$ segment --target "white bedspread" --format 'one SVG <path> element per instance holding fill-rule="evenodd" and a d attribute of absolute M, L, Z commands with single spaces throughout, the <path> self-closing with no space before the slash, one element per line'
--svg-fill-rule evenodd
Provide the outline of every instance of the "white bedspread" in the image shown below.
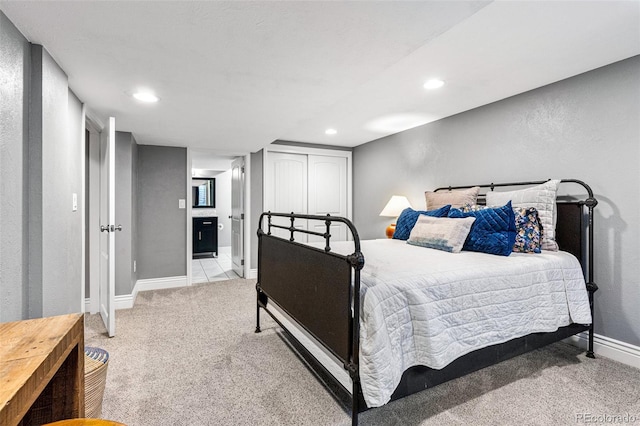
<path fill-rule="evenodd" d="M 371 240 L 362 242 L 365 264 L 361 277 L 360 377 L 365 401 L 369 407 L 381 406 L 389 401 L 405 370 L 415 365 L 424 365 L 436 369 L 443 368 L 457 358 L 475 350 L 536 332 L 550 332 L 572 323 L 591 324 L 591 315 L 581 266 L 575 257 L 565 252 L 544 252 L 540 254 L 513 253 L 508 257 L 469 252 L 453 254 L 410 245 L 398 240 Z M 336 252 L 353 252 L 353 243 L 333 243 Z"/>

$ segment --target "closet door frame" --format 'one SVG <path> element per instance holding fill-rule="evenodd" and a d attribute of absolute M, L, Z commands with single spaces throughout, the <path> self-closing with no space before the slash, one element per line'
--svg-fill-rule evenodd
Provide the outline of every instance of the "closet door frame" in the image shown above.
<path fill-rule="evenodd" d="M 268 158 L 271 152 L 309 155 L 328 156 L 346 158 L 347 164 L 347 213 L 346 218 L 352 220 L 353 209 L 352 206 L 352 151 L 331 149 L 326 149 L 300 146 L 286 145 L 271 145 L 263 149 L 263 192 L 265 200 L 271 189 L 266 175 L 271 171 L 268 168 Z M 265 211 L 269 209 L 267 206 L 263 205 Z"/>

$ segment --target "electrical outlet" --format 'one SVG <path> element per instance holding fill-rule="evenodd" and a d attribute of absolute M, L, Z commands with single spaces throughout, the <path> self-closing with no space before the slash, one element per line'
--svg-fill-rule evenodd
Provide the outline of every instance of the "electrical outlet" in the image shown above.
<path fill-rule="evenodd" d="M 186 207 L 186 200 L 184 199 L 179 199 L 179 209 L 185 209 Z"/>

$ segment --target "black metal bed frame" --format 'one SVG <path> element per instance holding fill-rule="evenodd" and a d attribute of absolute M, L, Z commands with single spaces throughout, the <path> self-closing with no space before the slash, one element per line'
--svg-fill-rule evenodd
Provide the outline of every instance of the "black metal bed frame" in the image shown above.
<path fill-rule="evenodd" d="M 260 332 L 260 307 L 284 329 L 289 344 L 330 391 L 336 399 L 351 410 L 352 425 L 358 425 L 358 413 L 368 410 L 364 401 L 359 378 L 360 273 L 365 263 L 357 230 L 351 221 L 341 217 L 266 212 L 261 214 L 258 226 L 258 247 L 257 314 L 256 333 Z M 593 351 L 593 320 L 591 325 L 571 324 L 550 333 L 536 333 L 474 351 L 457 359 L 439 371 L 423 366 L 412 367 L 403 374 L 402 379 L 392 396 L 391 401 L 462 376 L 513 357 L 558 341 L 584 331 L 589 331 L 587 357 L 595 358 Z M 594 312 L 594 294 L 598 287 L 594 281 L 593 210 L 597 202 L 590 187 L 584 182 L 574 179 L 563 179 L 560 183 L 572 183 L 583 187 L 588 196 L 580 200 L 558 198 L 558 225 L 556 229 L 556 240 L 563 251 L 570 252 L 579 259 L 583 267 L 592 317 Z M 268 307 L 269 301 L 275 304 L 341 362 L 351 377 L 353 386 L 350 392 L 294 337 Z M 331 226 L 341 222 L 351 231 L 355 251 L 347 256 L 331 252 Z M 465 189 L 477 186 L 491 190 L 495 188 L 539 185 L 548 181 L 524 182 L 445 187 L 435 191 Z M 303 220 L 324 221 L 326 229 L 324 233 L 295 228 L 295 219 Z M 312 235 L 325 239 L 324 250 L 294 241 L 296 234 Z M 288 231 L 290 236 L 288 240 L 271 234 L 274 228 Z M 272 223 L 273 217 L 290 219 L 290 227 Z M 267 233 L 263 229 L 263 219 L 267 218 Z M 481 194 L 478 200 L 483 204 L 485 194 Z"/>

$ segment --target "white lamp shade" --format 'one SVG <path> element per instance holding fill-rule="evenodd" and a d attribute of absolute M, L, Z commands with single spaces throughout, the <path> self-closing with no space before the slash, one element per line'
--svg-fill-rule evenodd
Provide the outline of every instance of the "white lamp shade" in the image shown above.
<path fill-rule="evenodd" d="M 389 201 L 379 215 L 379 216 L 390 217 L 398 217 L 403 210 L 411 207 L 411 205 L 406 197 L 404 196 L 393 195 Z"/>

